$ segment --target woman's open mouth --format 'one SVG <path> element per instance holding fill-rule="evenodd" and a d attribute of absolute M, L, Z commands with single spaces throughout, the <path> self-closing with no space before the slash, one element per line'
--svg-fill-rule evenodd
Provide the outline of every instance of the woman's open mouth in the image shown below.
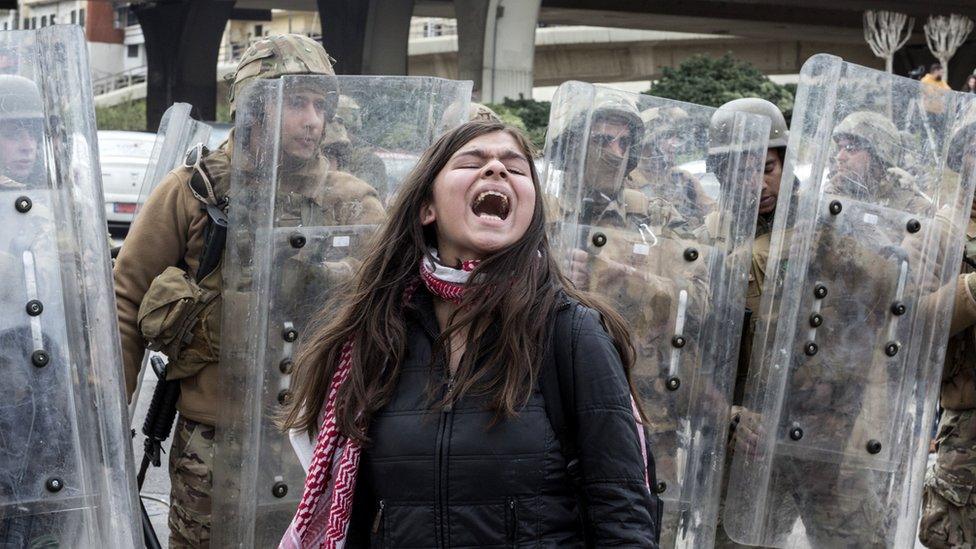
<path fill-rule="evenodd" d="M 483 218 L 493 218 L 499 220 L 505 220 L 509 214 L 510 210 L 509 199 L 504 194 L 494 191 L 489 190 L 481 193 L 477 196 L 471 206 L 472 212 L 477 216 Z"/>

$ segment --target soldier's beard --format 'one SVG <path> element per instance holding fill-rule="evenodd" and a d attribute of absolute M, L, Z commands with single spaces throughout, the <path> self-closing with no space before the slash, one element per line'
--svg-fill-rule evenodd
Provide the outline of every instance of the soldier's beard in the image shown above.
<path fill-rule="evenodd" d="M 594 150 L 587 153 L 583 184 L 586 189 L 608 195 L 612 199 L 621 187 L 626 173 L 627 162 L 626 158 L 606 151 Z"/>

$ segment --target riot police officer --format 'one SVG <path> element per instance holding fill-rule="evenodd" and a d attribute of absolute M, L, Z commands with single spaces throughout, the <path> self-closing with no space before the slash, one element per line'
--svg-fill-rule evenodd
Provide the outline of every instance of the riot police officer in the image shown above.
<path fill-rule="evenodd" d="M 184 166 L 169 173 L 149 197 L 123 245 L 114 269 L 115 287 L 123 350 L 127 391 L 133 393 L 142 355 L 147 343 L 169 355 L 168 379 L 181 379 L 180 413 L 170 457 L 171 507 L 169 521 L 171 547 L 197 547 L 209 543 L 210 527 L 214 426 L 219 408 L 217 384 L 221 334 L 220 330 L 222 278 L 219 260 L 222 250 L 209 249 L 206 237 L 216 211 L 233 207 L 233 200 L 228 200 L 231 159 L 236 147 L 254 146 L 247 134 L 231 134 L 218 150 L 189 155 Z M 284 216 L 318 215 L 333 218 L 333 224 L 377 223 L 384 215 L 378 196 L 370 186 L 348 174 L 330 172 L 320 149 L 325 130 L 334 113 L 337 96 L 335 85 L 321 79 L 312 87 L 290 90 L 282 108 L 281 167 L 296 191 L 280 208 Z M 254 43 L 239 61 L 231 89 L 232 115 L 243 87 L 256 80 L 280 78 L 285 75 L 334 75 L 331 59 L 319 43 L 302 35 L 274 35 Z M 208 272 L 200 272 L 201 263 L 212 265 Z"/>

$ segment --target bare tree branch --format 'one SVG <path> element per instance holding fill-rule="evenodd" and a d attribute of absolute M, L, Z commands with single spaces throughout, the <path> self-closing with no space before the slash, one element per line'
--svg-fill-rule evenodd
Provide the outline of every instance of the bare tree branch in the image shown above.
<path fill-rule="evenodd" d="M 865 11 L 863 17 L 865 38 L 873 53 L 878 57 L 885 59 L 887 73 L 893 73 L 893 59 L 895 52 L 903 46 L 910 37 L 914 26 L 914 18 L 909 18 L 904 14 L 886 11 Z"/>
<path fill-rule="evenodd" d="M 948 82 L 948 62 L 972 30 L 974 25 L 972 20 L 964 16 L 953 14 L 948 17 L 942 16 L 930 16 L 924 28 L 928 46 L 933 55 L 940 61 L 944 71 L 944 80 Z"/>

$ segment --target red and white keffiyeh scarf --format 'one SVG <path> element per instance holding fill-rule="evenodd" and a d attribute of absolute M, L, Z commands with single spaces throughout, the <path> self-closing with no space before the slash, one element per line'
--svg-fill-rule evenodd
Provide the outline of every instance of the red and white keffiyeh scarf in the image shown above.
<path fill-rule="evenodd" d="M 312 459 L 308 469 L 303 495 L 294 518 L 279 544 L 279 549 L 344 548 L 351 514 L 361 450 L 360 445 L 341 434 L 336 423 L 336 403 L 339 389 L 348 377 L 352 361 L 353 343 L 350 339 L 343 345 L 338 366 L 329 387 L 328 394 L 320 414 L 320 427 Z M 465 261 L 460 270 L 444 266 L 425 257 L 420 266 L 420 276 L 426 287 L 435 295 L 447 301 L 460 304 L 468 277 L 477 265 L 477 261 Z M 405 301 L 413 292 L 415 287 L 408 289 Z M 436 251 L 431 252 L 437 260 Z"/>

